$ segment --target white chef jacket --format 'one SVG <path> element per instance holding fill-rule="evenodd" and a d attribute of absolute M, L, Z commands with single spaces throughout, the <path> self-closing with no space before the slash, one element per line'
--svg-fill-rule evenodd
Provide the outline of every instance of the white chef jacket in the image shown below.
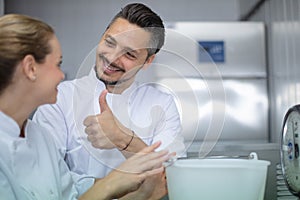
<path fill-rule="evenodd" d="M 45 127 L 50 131 L 57 141 L 60 151 L 65 159 L 71 170 L 79 174 L 88 174 L 100 178 L 104 176 L 126 159 L 118 149 L 97 149 L 93 147 L 87 139 L 84 129 L 83 121 L 88 115 L 100 114 L 99 97 L 105 87 L 104 83 L 98 80 L 94 70 L 91 70 L 90 74 L 82 78 L 63 82 L 59 86 L 58 99 L 56 104 L 41 106 L 34 115 L 33 120 Z M 171 152 L 175 151 L 179 155 L 183 154 L 185 149 L 181 132 L 181 123 L 179 114 L 173 97 L 169 94 L 163 92 L 147 84 L 140 85 L 135 82 L 126 90 L 121 95 L 108 93 L 106 97 L 107 102 L 114 115 L 123 125 L 132 130 L 148 145 L 158 141 L 162 142 L 160 149 L 168 148 Z"/>
<path fill-rule="evenodd" d="M 59 154 L 56 148 L 52 137 L 48 134 L 46 130 L 28 119 L 25 129 L 25 138 L 19 137 L 20 133 L 20 128 L 14 120 L 0 111 L 0 200 L 7 200 L 20 199 L 25 200 L 39 200 L 62 199 L 66 200 L 75 199 L 89 188 L 94 182 L 94 178 L 90 178 L 82 176 L 78 176 L 77 174 L 70 172 L 65 162 Z"/>

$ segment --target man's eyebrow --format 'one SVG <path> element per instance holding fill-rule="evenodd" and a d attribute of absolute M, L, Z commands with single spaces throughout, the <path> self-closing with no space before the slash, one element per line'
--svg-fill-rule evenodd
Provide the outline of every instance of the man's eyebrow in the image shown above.
<path fill-rule="evenodd" d="M 126 52 L 130 52 L 136 54 L 138 53 L 137 50 L 135 50 L 129 47 L 124 47 L 124 49 Z"/>

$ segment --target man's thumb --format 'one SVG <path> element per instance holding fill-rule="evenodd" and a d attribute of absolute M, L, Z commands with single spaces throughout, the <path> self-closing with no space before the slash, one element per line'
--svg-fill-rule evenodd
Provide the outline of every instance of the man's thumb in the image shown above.
<path fill-rule="evenodd" d="M 108 92 L 107 90 L 104 90 L 101 94 L 99 98 L 100 112 L 102 113 L 107 110 L 110 109 L 107 104 L 106 100 L 106 96 Z"/>

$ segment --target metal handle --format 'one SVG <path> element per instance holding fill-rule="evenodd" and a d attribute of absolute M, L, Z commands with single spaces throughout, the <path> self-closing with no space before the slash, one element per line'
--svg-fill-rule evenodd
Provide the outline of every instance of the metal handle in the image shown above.
<path fill-rule="evenodd" d="M 254 160 L 258 160 L 258 157 L 256 152 L 252 152 L 248 155 L 244 155 L 230 156 L 224 156 L 226 155 L 220 156 L 211 156 L 205 157 L 209 159 L 243 159 Z M 166 162 L 164 164 L 165 167 L 168 167 L 172 165 L 178 160 L 193 159 L 200 159 L 199 157 L 173 157 Z M 201 159 L 205 159 L 205 158 L 201 158 Z"/>

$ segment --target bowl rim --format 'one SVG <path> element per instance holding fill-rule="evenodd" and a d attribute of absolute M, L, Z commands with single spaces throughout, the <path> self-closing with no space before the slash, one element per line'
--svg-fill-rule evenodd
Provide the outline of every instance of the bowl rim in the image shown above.
<path fill-rule="evenodd" d="M 208 168 L 206 167 L 213 168 L 250 168 L 265 167 L 269 166 L 272 162 L 265 160 L 238 159 L 228 158 L 221 158 L 223 159 L 215 158 L 207 158 L 201 159 L 197 158 L 193 158 L 191 159 L 180 159 L 175 161 L 168 167 L 187 168 Z"/>

